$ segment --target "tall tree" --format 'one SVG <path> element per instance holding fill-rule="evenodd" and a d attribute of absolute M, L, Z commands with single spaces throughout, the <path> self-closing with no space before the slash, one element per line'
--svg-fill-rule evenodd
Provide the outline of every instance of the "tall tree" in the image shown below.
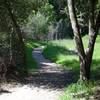
<path fill-rule="evenodd" d="M 100 28 L 100 10 L 97 14 L 96 12 L 96 17 L 94 14 L 96 10 L 96 2 L 97 4 L 98 0 L 88 0 L 89 10 L 89 42 L 87 50 L 86 48 L 86 53 L 83 45 L 83 44 L 81 35 L 79 26 L 77 18 L 77 16 L 75 8 L 75 1 L 73 0 L 67 0 L 69 13 L 70 18 L 73 31 L 74 34 L 74 38 L 75 40 L 78 53 L 80 62 L 80 80 L 89 80 L 90 78 L 90 67 L 92 62 L 92 58 L 94 49 L 95 42 L 99 28 Z"/>
<path fill-rule="evenodd" d="M 10 35 L 7 37 L 5 37 L 7 42 L 7 45 L 9 45 L 9 46 L 4 48 L 3 50 L 3 52 L 6 51 L 6 53 L 2 54 L 2 55 L 7 63 L 6 66 L 10 68 L 7 68 L 12 70 L 11 74 L 12 73 L 14 72 L 13 68 L 16 70 L 16 69 L 20 69 L 17 71 L 19 71 L 24 74 L 25 72 L 26 74 L 25 55 L 25 47 L 22 34 L 23 34 L 21 28 L 23 24 L 26 20 L 32 10 L 32 5 L 30 1 L 26 0 L 0 0 L 0 33 L 2 33 L 6 35 Z M 6 43 L 3 42 L 0 44 L 4 47 L 5 44 L 6 46 Z M 4 43 L 4 45 L 3 45 L 1 44 L 3 43 Z M 11 66 L 12 66 L 14 67 L 12 68 Z M 1 50 L 0 52 L 2 53 Z M 7 60 L 5 59 L 8 58 Z M 15 67 L 17 68 L 14 68 Z"/>

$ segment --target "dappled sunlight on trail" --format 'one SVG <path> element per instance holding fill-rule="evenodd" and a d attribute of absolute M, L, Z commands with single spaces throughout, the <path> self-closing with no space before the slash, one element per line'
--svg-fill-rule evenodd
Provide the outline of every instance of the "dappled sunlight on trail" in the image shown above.
<path fill-rule="evenodd" d="M 8 90 L 6 89 L 8 92 L 10 89 L 10 93 L 4 93 L 0 95 L 0 100 L 24 100 L 22 99 L 27 100 L 59 100 L 59 94 L 60 96 L 63 92 L 65 87 L 69 85 L 69 84 L 73 82 L 72 79 L 73 81 L 73 75 L 71 71 L 69 70 L 65 70 L 59 67 L 61 65 L 58 65 L 44 58 L 42 54 L 43 48 L 44 47 L 39 47 L 34 49 L 32 54 L 38 65 L 38 69 L 37 71 L 32 73 L 27 77 L 24 80 L 24 84 L 18 85 L 20 84 L 13 86 L 15 87 L 10 87 Z"/>

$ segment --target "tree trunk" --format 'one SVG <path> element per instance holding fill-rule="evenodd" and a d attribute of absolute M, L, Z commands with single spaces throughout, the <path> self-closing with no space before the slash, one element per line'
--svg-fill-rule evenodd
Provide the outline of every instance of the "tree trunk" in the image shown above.
<path fill-rule="evenodd" d="M 67 0 L 68 5 L 69 13 L 70 18 L 73 31 L 74 35 L 74 38 L 76 43 L 76 47 L 78 52 L 80 63 L 80 79 L 82 80 L 87 79 L 86 70 L 86 65 L 87 61 L 86 63 L 86 57 L 84 49 L 82 40 L 80 31 L 77 19 L 75 11 L 74 2 L 74 0 Z"/>
<path fill-rule="evenodd" d="M 90 13 L 89 18 L 89 39 L 88 48 L 86 50 L 86 66 L 85 64 L 86 70 L 86 76 L 88 81 L 90 78 L 90 74 L 91 76 L 90 71 L 91 73 L 90 69 L 92 61 L 92 58 L 94 49 L 95 41 L 97 36 L 97 32 L 96 34 L 94 27 L 95 26 L 94 19 L 95 18 L 94 13 L 95 5 L 95 1 L 93 0 L 89 0 L 89 15 Z"/>
<path fill-rule="evenodd" d="M 90 68 L 92 61 L 92 59 L 94 48 L 95 43 L 99 27 L 100 27 L 100 10 L 99 13 L 96 19 L 96 23 L 95 24 L 94 18 L 95 18 L 94 14 L 95 4 L 96 4 L 94 0 L 90 0 L 89 3 L 90 7 L 89 8 L 90 12 L 88 13 L 90 13 L 89 18 L 89 42 L 88 47 L 85 53 L 84 48 L 81 35 L 80 32 L 80 31 L 77 19 L 75 9 L 75 4 L 74 0 L 67 0 L 68 5 L 69 13 L 70 18 L 72 27 L 74 34 L 76 45 L 79 57 L 80 63 L 80 80 L 89 80 L 90 78 Z"/>
<path fill-rule="evenodd" d="M 67 0 L 68 2 L 69 13 L 72 27 L 74 35 L 74 38 L 76 43 L 76 47 L 78 51 L 78 56 L 79 54 L 80 59 L 84 59 L 85 58 L 85 54 L 82 40 L 80 30 L 77 19 L 75 11 L 74 2 L 74 0 Z"/>
<path fill-rule="evenodd" d="M 10 54 L 9 64 L 11 64 L 13 59 L 13 55 L 12 46 L 12 35 L 13 33 L 11 31 L 10 35 L 9 39 L 10 37 L 9 46 L 9 56 Z"/>
<path fill-rule="evenodd" d="M 87 59 L 87 56 L 85 59 L 81 60 L 80 61 L 80 80 L 84 80 L 83 81 L 91 79 L 90 78 L 90 69 L 92 57 L 91 59 Z"/>
<path fill-rule="evenodd" d="M 13 13 L 11 8 L 10 5 L 9 1 L 5 0 L 5 6 L 9 13 L 9 17 L 10 16 L 13 23 L 14 28 L 16 29 L 16 33 L 17 33 L 20 44 L 20 50 L 23 62 L 22 63 L 23 66 L 27 66 L 26 65 L 26 58 L 25 49 L 25 45 L 23 40 L 22 33 L 18 24 L 16 20 L 16 18 Z M 27 73 L 27 68 L 25 67 L 25 73 Z"/>
<path fill-rule="evenodd" d="M 89 67 L 88 65 L 87 68 L 89 78 L 90 80 L 90 77 L 91 73 L 89 72 L 91 72 L 90 69 L 91 66 L 93 53 L 96 39 L 98 33 L 99 27 L 98 22 L 100 22 L 100 17 L 99 13 L 96 20 L 96 24 L 95 21 L 95 13 L 94 15 L 95 11 L 96 2 L 98 1 L 95 0 L 89 0 L 89 15 L 90 13 L 89 18 L 89 40 L 88 47 L 86 51 L 86 55 Z M 99 21 L 98 19 L 99 16 Z"/>

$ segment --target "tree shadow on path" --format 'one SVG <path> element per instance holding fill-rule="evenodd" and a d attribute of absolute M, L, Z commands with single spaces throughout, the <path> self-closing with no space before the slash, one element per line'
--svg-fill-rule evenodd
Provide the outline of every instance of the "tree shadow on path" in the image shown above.
<path fill-rule="evenodd" d="M 26 83 L 30 84 L 37 87 L 41 87 L 42 86 L 46 88 L 48 88 L 61 89 L 65 88 L 65 87 L 73 82 L 73 77 L 71 73 L 72 72 L 49 72 L 51 73 L 46 72 L 48 73 L 44 72 L 45 73 L 39 72 L 41 73 L 35 73 L 26 79 Z"/>
<path fill-rule="evenodd" d="M 70 70 L 66 70 L 62 69 L 63 68 L 58 66 L 61 66 L 54 63 L 49 60 L 44 58 L 42 54 L 43 48 L 41 47 L 37 48 L 36 47 L 33 51 L 33 56 L 38 65 L 38 69 L 39 68 L 37 72 L 35 72 L 31 75 L 28 76 L 30 77 L 27 77 L 25 81 L 26 81 L 26 83 L 30 84 L 37 87 L 41 87 L 42 86 L 46 88 L 62 89 L 66 87 L 68 85 L 72 83 L 74 79 L 73 80 L 73 75 L 71 71 Z"/>

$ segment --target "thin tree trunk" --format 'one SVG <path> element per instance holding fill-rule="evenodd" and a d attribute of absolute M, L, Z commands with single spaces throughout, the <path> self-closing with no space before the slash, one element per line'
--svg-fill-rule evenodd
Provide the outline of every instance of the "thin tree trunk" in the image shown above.
<path fill-rule="evenodd" d="M 10 16 L 13 23 L 13 25 L 15 28 L 19 39 L 20 45 L 20 49 L 22 56 L 22 61 L 23 59 L 22 65 L 24 66 L 26 66 L 26 57 L 25 50 L 25 45 L 23 40 L 22 33 L 18 24 L 16 20 L 16 18 L 13 13 L 11 8 L 10 5 L 9 1 L 5 0 L 5 6 L 9 13 L 9 17 Z M 27 70 L 27 68 L 25 67 L 25 70 Z M 27 72 L 27 71 L 24 72 L 28 73 Z"/>
<path fill-rule="evenodd" d="M 11 64 L 13 59 L 13 55 L 12 46 L 12 31 L 10 34 L 10 39 L 9 43 L 10 41 L 9 46 L 10 44 L 9 51 L 10 57 L 9 62 L 10 60 L 9 64 Z"/>
<path fill-rule="evenodd" d="M 74 4 L 74 0 L 67 0 L 68 2 L 69 13 L 71 22 L 74 35 L 74 38 L 76 43 L 76 47 L 78 51 L 78 54 L 81 59 L 84 59 L 85 58 L 85 54 L 82 40 L 80 31 L 78 30 L 80 30 L 79 27 L 76 15 L 75 10 Z"/>
<path fill-rule="evenodd" d="M 88 64 L 87 69 L 88 80 L 89 79 L 90 79 L 91 74 L 90 71 L 91 73 L 90 68 L 91 66 L 93 53 L 96 39 L 98 33 L 99 27 L 98 25 L 97 27 L 97 23 L 100 23 L 100 17 L 99 13 L 96 20 L 96 24 L 95 21 L 95 16 L 94 12 L 95 12 L 96 1 L 94 0 L 89 0 L 89 14 L 90 12 L 89 19 L 89 40 L 88 47 L 86 51 L 86 55 L 88 63 L 87 61 Z M 99 21 L 98 19 L 99 16 Z"/>
<path fill-rule="evenodd" d="M 75 11 L 74 2 L 74 0 L 67 0 L 68 5 L 69 13 L 70 18 L 73 31 L 74 35 L 74 38 L 75 40 L 78 53 L 80 62 L 80 79 L 82 80 L 86 80 L 87 78 L 86 72 L 87 74 L 86 69 L 86 57 L 83 44 L 81 36 L 80 30 L 77 19 Z"/>
<path fill-rule="evenodd" d="M 82 40 L 79 27 L 76 15 L 75 8 L 75 4 L 74 0 L 67 0 L 69 12 L 70 19 L 71 21 L 72 27 L 74 34 L 76 44 L 79 57 L 80 63 L 80 80 L 89 80 L 90 78 L 90 68 L 92 61 L 92 59 L 94 48 L 95 43 L 99 27 L 100 27 L 100 11 L 97 18 L 96 19 L 96 25 L 94 19 L 95 18 L 94 13 L 95 5 L 95 1 L 93 0 L 88 1 L 90 2 L 90 4 L 89 2 L 90 6 L 89 10 L 90 8 L 89 25 L 89 43 L 88 47 L 86 51 L 86 53 L 85 53 Z"/>

